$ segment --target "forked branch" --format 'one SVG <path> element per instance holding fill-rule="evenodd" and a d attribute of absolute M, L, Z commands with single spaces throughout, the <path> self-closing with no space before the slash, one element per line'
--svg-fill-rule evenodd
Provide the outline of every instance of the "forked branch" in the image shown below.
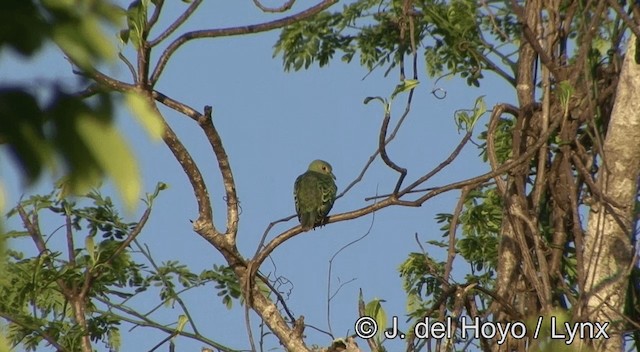
<path fill-rule="evenodd" d="M 183 34 L 171 43 L 159 58 L 156 66 L 151 76 L 150 82 L 156 83 L 163 71 L 170 58 L 176 51 L 181 46 L 190 41 L 195 39 L 242 35 L 262 32 L 284 27 L 286 26 L 308 18 L 328 8 L 337 2 L 337 0 L 324 0 L 318 4 L 296 14 L 273 21 L 250 25 L 226 28 L 201 30 L 188 32 Z"/>

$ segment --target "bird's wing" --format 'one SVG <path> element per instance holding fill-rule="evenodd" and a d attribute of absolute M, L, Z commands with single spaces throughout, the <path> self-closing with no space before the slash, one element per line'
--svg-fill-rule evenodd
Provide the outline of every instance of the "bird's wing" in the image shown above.
<path fill-rule="evenodd" d="M 320 191 L 322 204 L 328 204 L 330 208 L 335 200 L 336 195 L 337 191 L 337 187 L 332 177 L 327 175 L 323 175 L 318 181 L 318 186 Z"/>
<path fill-rule="evenodd" d="M 296 178 L 294 185 L 294 200 L 295 204 L 296 212 L 298 215 L 300 218 L 301 208 L 299 199 L 299 195 L 301 190 L 302 180 L 305 175 L 304 173 Z"/>

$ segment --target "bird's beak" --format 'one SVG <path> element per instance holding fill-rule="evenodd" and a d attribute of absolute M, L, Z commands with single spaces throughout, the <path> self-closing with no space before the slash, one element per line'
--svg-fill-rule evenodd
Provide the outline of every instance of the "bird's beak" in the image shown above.
<path fill-rule="evenodd" d="M 332 172 L 331 175 L 332 176 L 335 181 L 336 179 L 336 177 Z"/>

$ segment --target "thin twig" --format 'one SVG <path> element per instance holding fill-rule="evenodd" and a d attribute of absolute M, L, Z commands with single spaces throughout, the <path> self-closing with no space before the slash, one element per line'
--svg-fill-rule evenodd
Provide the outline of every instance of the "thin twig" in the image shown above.
<path fill-rule="evenodd" d="M 271 13 L 279 13 L 284 12 L 288 10 L 292 7 L 296 0 L 287 0 L 282 6 L 278 7 L 268 7 L 262 4 L 260 0 L 253 0 L 254 4 L 261 10 L 264 12 Z"/>
<path fill-rule="evenodd" d="M 135 83 L 137 79 L 137 74 L 133 65 L 120 51 L 118 54 L 119 59 L 127 66 L 127 67 L 132 76 L 132 79 Z"/>
<path fill-rule="evenodd" d="M 256 352 L 256 347 L 254 338 L 251 326 L 250 315 L 250 305 L 248 301 L 249 301 L 250 297 L 247 296 L 247 299 L 245 300 L 246 304 L 244 306 L 244 312 L 245 328 L 247 332 L 247 338 L 250 344 L 251 348 L 251 352 Z M 250 280 L 250 276 L 245 279 Z M 246 292 L 250 292 L 250 290 Z"/>
<path fill-rule="evenodd" d="M 65 222 L 67 245 L 69 263 L 72 268 L 76 266 L 75 253 L 75 248 L 73 236 L 73 229 L 70 212 L 68 210 L 68 205 L 65 200 L 62 203 L 62 207 L 64 210 Z"/>
<path fill-rule="evenodd" d="M 362 287 L 359 291 L 358 302 L 358 312 L 360 317 L 362 317 L 366 316 L 366 309 L 363 297 Z M 368 338 L 370 339 L 367 339 L 367 344 L 369 345 L 370 349 L 372 352 L 381 350 L 379 345 L 377 341 L 377 339 L 372 338 Z"/>
<path fill-rule="evenodd" d="M 458 224 L 459 218 L 461 214 L 468 195 L 472 188 L 468 187 L 463 187 L 461 191 L 460 197 L 458 201 L 451 221 L 449 225 L 449 245 L 447 253 L 447 261 L 445 265 L 444 273 L 443 277 L 446 281 L 447 285 L 452 272 L 453 262 L 455 258 L 456 252 L 455 248 L 456 240 L 456 231 Z"/>
<path fill-rule="evenodd" d="M 388 155 L 386 149 L 386 135 L 391 115 L 390 116 L 390 111 L 386 111 L 380 130 L 378 142 L 379 142 L 378 147 L 381 157 L 385 164 L 400 174 L 393 192 L 394 196 L 398 192 L 407 173 L 406 168 L 400 167 L 391 160 Z M 413 89 L 409 96 L 409 100 L 407 103 L 407 108 L 405 114 L 408 113 L 412 95 Z"/>
<path fill-rule="evenodd" d="M 200 335 L 194 320 L 189 312 L 189 310 L 184 302 L 180 297 L 173 289 L 172 286 L 167 279 L 163 275 L 159 275 L 165 287 L 173 294 L 176 301 L 180 306 L 188 320 L 193 330 L 196 335 Z M 156 273 L 160 273 L 160 269 L 155 261 L 151 255 L 149 247 L 145 245 L 143 250 L 143 246 L 139 244 L 137 240 L 134 241 L 136 245 L 149 262 L 154 269 Z"/>
<path fill-rule="evenodd" d="M 640 38 L 640 30 L 637 23 L 636 23 L 625 13 L 620 5 L 617 1 L 611 0 L 606 0 L 609 4 L 616 12 L 620 16 L 627 26 L 634 34 L 636 38 Z M 636 2 L 631 2 L 629 6 L 638 6 Z"/>
<path fill-rule="evenodd" d="M 294 214 L 287 217 L 274 221 L 270 223 L 269 224 L 265 230 L 262 236 L 259 244 L 257 248 L 256 247 L 256 251 L 254 254 L 254 258 L 258 253 L 263 247 L 267 236 L 271 229 L 277 224 L 282 222 L 286 222 L 296 217 L 296 215 Z"/>
<path fill-rule="evenodd" d="M 327 306 L 326 310 L 327 318 L 327 323 L 330 335 L 333 337 L 330 315 L 331 305 L 330 303 L 332 299 L 339 291 L 339 290 L 344 284 L 332 295 L 331 292 L 331 278 L 333 266 L 333 262 L 338 255 L 344 250 L 349 247 L 359 242 L 365 238 L 369 235 L 372 229 L 375 222 L 375 212 L 373 212 L 371 221 L 369 227 L 365 233 L 361 236 L 349 242 L 337 250 L 332 256 L 329 260 L 328 272 L 327 277 Z M 353 281 L 352 280 L 346 283 Z"/>
<path fill-rule="evenodd" d="M 100 264 L 108 265 L 123 251 L 128 247 L 133 240 L 139 235 L 146 224 L 150 215 L 151 211 L 151 207 L 148 207 L 138 221 L 134 229 L 133 229 L 125 240 L 121 242 L 119 246 L 108 259 Z"/>
<path fill-rule="evenodd" d="M 421 190 L 415 189 L 414 188 L 427 181 L 433 176 L 438 173 L 456 159 L 463 148 L 470 139 L 472 135 L 471 131 L 466 133 L 466 134 L 449 156 L 442 162 L 432 170 L 398 193 L 397 197 L 401 197 L 405 195 L 410 193 L 414 193 L 422 191 L 433 191 L 438 189 L 439 187 L 426 188 Z M 384 194 L 382 195 L 374 196 L 365 198 L 365 201 L 373 200 L 379 198 L 383 198 L 391 196 L 391 194 Z"/>
<path fill-rule="evenodd" d="M 300 225 L 298 225 L 282 233 L 269 242 L 264 247 L 251 261 L 252 265 L 251 276 L 253 276 L 262 263 L 276 248 L 289 239 L 303 232 Z M 326 224 L 330 223 L 358 218 L 362 216 L 367 215 L 375 211 L 389 206 L 395 204 L 394 200 L 387 198 L 377 203 L 349 212 L 330 216 L 327 220 Z"/>
<path fill-rule="evenodd" d="M 154 10 L 147 23 L 145 30 L 148 34 L 150 31 L 157 22 L 159 18 L 162 9 L 164 5 L 164 0 L 155 0 L 157 1 L 153 1 L 154 7 L 155 5 Z"/>
<path fill-rule="evenodd" d="M 151 327 L 169 334 L 173 334 L 177 332 L 177 335 L 189 338 L 205 343 L 222 351 L 231 352 L 241 352 L 239 350 L 228 347 L 209 339 L 201 335 L 183 331 L 178 331 L 174 328 L 170 328 L 162 324 L 156 322 L 152 320 L 145 315 L 141 314 L 135 310 L 123 305 L 118 304 L 106 298 L 100 296 L 96 296 L 95 299 L 109 307 L 110 308 L 107 312 L 96 308 L 96 313 L 113 315 L 118 320 L 127 322 L 136 326 Z M 116 314 L 113 309 L 117 310 L 134 317 L 139 320 L 133 319 L 127 316 Z"/>
<path fill-rule="evenodd" d="M 178 29 L 195 11 L 202 2 L 202 0 L 194 0 L 189 6 L 180 16 L 159 35 L 154 39 L 149 41 L 149 46 L 154 47 L 160 43 Z M 151 81 L 152 87 L 155 81 Z"/>

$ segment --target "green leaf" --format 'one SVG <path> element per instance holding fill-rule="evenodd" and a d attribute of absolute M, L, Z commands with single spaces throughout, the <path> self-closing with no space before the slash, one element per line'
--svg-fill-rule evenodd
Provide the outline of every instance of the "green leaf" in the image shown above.
<path fill-rule="evenodd" d="M 158 196 L 160 192 L 167 189 L 168 185 L 167 184 L 162 182 L 158 182 L 155 188 L 153 193 L 149 194 L 147 194 L 146 202 L 148 206 L 151 206 L 156 197 Z"/>
<path fill-rule="evenodd" d="M 385 331 L 387 324 L 387 318 L 386 313 L 382 307 L 381 302 L 384 302 L 384 300 L 378 299 L 374 299 L 366 304 L 365 309 L 365 314 L 375 320 L 377 325 L 379 328 L 377 334 L 380 338 Z"/>
<path fill-rule="evenodd" d="M 49 26 L 39 12 L 37 7 L 33 1 L 21 0 L 4 0 L 0 2 L 0 33 L 0 48 L 7 44 L 20 53 L 24 55 L 33 55 L 42 45 L 43 41 L 48 38 Z"/>
<path fill-rule="evenodd" d="M 88 235 L 85 239 L 85 245 L 88 253 L 94 264 L 95 262 L 98 254 L 96 253 L 96 249 L 94 239 L 92 235 Z"/>
<path fill-rule="evenodd" d="M 164 125 L 161 117 L 156 110 L 152 108 L 151 103 L 140 94 L 136 92 L 129 92 L 125 94 L 125 100 L 133 115 L 145 129 L 152 139 L 156 140 L 160 140 L 164 134 Z"/>
<path fill-rule="evenodd" d="M 121 344 L 121 339 L 120 330 L 116 328 L 113 328 L 108 330 L 107 337 L 108 346 L 111 350 L 118 351 L 120 350 Z"/>
<path fill-rule="evenodd" d="M 145 35 L 144 31 L 147 25 L 147 12 L 149 1 L 147 0 L 138 0 L 131 3 L 127 11 L 127 21 L 129 29 L 129 38 L 136 49 L 140 47 L 142 42 L 145 38 L 146 33 Z"/>
<path fill-rule="evenodd" d="M 89 69 L 95 65 L 96 61 L 105 59 L 110 60 L 116 57 L 116 49 L 111 42 L 109 38 L 103 32 L 97 19 L 90 16 L 78 21 L 70 21 L 57 25 L 53 32 L 53 38 L 56 43 L 72 60 L 76 64 L 84 69 Z"/>
<path fill-rule="evenodd" d="M 410 80 L 405 80 L 396 86 L 391 96 L 391 100 L 392 100 L 399 94 L 406 91 L 413 89 L 419 84 L 419 80 L 408 79 Z"/>
<path fill-rule="evenodd" d="M 99 166 L 106 174 L 112 178 L 123 200 L 126 207 L 131 210 L 134 208 L 141 191 L 141 181 L 138 166 L 128 145 L 116 128 L 112 123 L 88 114 L 84 113 L 78 116 L 76 123 L 79 135 L 89 150 Z"/>
<path fill-rule="evenodd" d="M 477 122 L 487 110 L 486 104 L 484 100 L 484 96 L 481 96 L 476 99 L 474 107 L 473 114 L 468 123 L 466 127 L 468 131 L 473 130 L 474 127 Z"/>
<path fill-rule="evenodd" d="M 411 291 L 407 293 L 406 310 L 407 313 L 412 313 L 419 309 L 420 306 L 422 301 L 419 295 L 418 295 L 414 292 Z"/>
<path fill-rule="evenodd" d="M 55 165 L 52 156 L 52 151 L 46 139 L 43 127 L 45 119 L 35 97 L 18 87 L 12 87 L 0 90 L 0 143 L 7 143 L 12 155 L 21 167 L 24 179 L 29 183 L 35 180 L 41 173 L 43 166 L 53 169 Z"/>
<path fill-rule="evenodd" d="M 130 36 L 130 29 L 120 30 L 118 37 L 120 40 L 121 44 L 125 45 L 129 42 Z"/>
<path fill-rule="evenodd" d="M 471 116 L 468 114 L 469 110 L 464 110 L 456 112 L 455 116 L 455 120 L 458 130 L 472 131 L 475 126 L 477 122 L 487 110 L 486 105 L 484 101 L 484 96 L 481 96 L 476 99 L 475 103 Z"/>
<path fill-rule="evenodd" d="M 557 95 L 564 112 L 565 116 L 568 114 L 569 102 L 575 91 L 568 80 L 564 80 L 566 81 L 561 81 L 558 85 L 558 90 Z"/>
<path fill-rule="evenodd" d="M 178 332 L 178 333 L 183 331 L 185 326 L 188 321 L 186 315 L 180 315 L 178 321 L 177 327 L 176 328 L 176 332 Z"/>

